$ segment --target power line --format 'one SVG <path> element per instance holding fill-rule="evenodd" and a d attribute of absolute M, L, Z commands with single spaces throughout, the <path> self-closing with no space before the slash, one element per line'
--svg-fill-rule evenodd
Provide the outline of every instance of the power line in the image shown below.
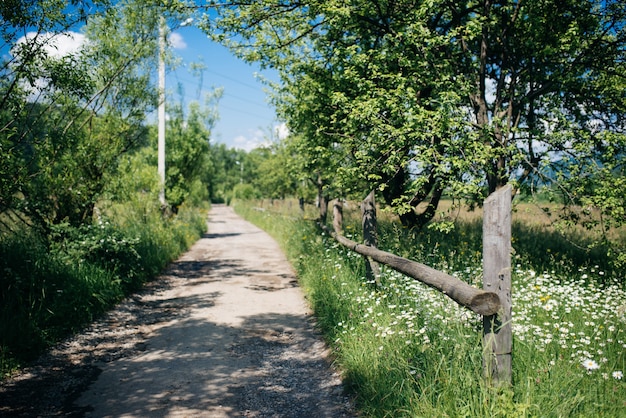
<path fill-rule="evenodd" d="M 243 97 L 224 91 L 223 96 L 227 96 L 244 102 L 248 104 L 254 105 L 259 107 L 266 108 L 270 106 L 266 103 L 263 103 L 256 101 L 251 100 L 247 98 Z M 180 77 L 177 70 L 173 70 L 174 74 L 178 82 L 184 81 L 190 83 L 194 83 L 197 81 L 184 77 Z M 210 91 L 202 89 L 196 94 L 199 95 L 202 93 L 209 93 Z M 241 82 L 242 83 L 249 86 L 248 84 Z M 188 98 L 187 94 L 184 95 Z M 185 87 L 183 84 L 183 88 Z"/>
<path fill-rule="evenodd" d="M 247 87 L 255 89 L 255 90 L 259 90 L 259 87 L 250 84 L 237 79 L 217 72 L 210 70 L 204 70 L 206 71 L 229 80 Z"/>
<path fill-rule="evenodd" d="M 255 118 L 268 120 L 268 117 L 255 114 L 239 108 L 235 108 L 228 106 L 222 105 L 218 105 L 220 109 L 221 108 L 227 109 L 233 111 L 255 117 Z"/>
<path fill-rule="evenodd" d="M 217 109 L 226 109 L 239 113 L 254 117 L 259 119 L 263 119 L 267 120 L 268 118 L 269 117 L 265 116 L 248 111 L 241 108 L 237 108 L 225 105 L 218 102 L 217 105 Z M 191 100 L 196 100 L 195 97 L 194 97 L 187 93 L 186 93 L 182 96 L 186 99 Z"/>
<path fill-rule="evenodd" d="M 225 105 L 218 102 L 217 105 L 218 110 L 221 108 L 226 109 L 240 113 L 246 114 L 253 117 L 261 119 L 267 119 L 267 117 L 265 116 L 248 111 L 241 108 L 236 108 Z M 184 93 L 183 98 L 189 100 L 196 100 L 196 98 L 192 96 L 192 95 L 188 93 Z M 269 106 L 260 106 L 264 108 L 269 108 Z M 201 91 L 204 92 L 209 93 L 209 92 L 205 90 Z"/>
<path fill-rule="evenodd" d="M 264 108 L 268 108 L 270 106 L 267 104 L 263 104 L 235 95 L 225 92 L 224 91 L 224 96 L 226 96 L 245 102 L 245 103 L 253 105 Z"/>

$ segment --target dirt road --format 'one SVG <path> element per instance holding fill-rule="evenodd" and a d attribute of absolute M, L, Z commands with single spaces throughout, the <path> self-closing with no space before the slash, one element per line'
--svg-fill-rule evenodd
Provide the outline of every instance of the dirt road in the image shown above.
<path fill-rule="evenodd" d="M 42 392 L 40 399 L 48 398 L 48 411 L 76 416 L 97 417 L 329 417 L 354 416 L 349 400 L 343 394 L 341 383 L 336 373 L 329 367 L 326 348 L 314 329 L 311 315 L 292 270 L 276 243 L 267 234 L 239 217 L 229 207 L 217 205 L 210 212 L 208 233 L 171 267 L 156 285 L 122 305 L 83 336 L 78 336 L 60 348 L 51 361 L 68 368 L 59 379 L 67 382 L 63 402 Z M 22 384 L 27 388 L 27 376 L 19 379 L 0 395 L 8 395 Z M 43 379 L 50 391 L 55 381 L 53 376 Z M 28 416 L 28 406 L 23 406 L 19 412 Z M 38 376 L 34 368 L 29 374 Z"/>

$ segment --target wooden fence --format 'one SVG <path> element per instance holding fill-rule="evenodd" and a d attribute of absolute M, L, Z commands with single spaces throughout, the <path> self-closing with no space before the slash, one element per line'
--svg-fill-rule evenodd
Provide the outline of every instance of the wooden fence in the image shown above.
<path fill-rule="evenodd" d="M 511 385 L 511 365 L 512 343 L 511 320 L 511 276 L 510 272 L 511 234 L 511 186 L 505 186 L 488 197 L 484 203 L 483 234 L 483 289 L 477 289 L 454 277 L 423 264 L 375 248 L 376 239 L 372 235 L 372 216 L 375 230 L 375 213 L 372 215 L 373 205 L 373 195 L 368 196 L 362 207 L 365 244 L 360 244 L 345 237 L 342 233 L 343 214 L 341 205 L 337 203 L 333 205 L 333 232 L 322 226 L 334 239 L 346 247 L 366 257 L 368 263 L 374 260 L 440 291 L 459 304 L 483 316 L 483 369 L 486 379 L 494 385 Z"/>

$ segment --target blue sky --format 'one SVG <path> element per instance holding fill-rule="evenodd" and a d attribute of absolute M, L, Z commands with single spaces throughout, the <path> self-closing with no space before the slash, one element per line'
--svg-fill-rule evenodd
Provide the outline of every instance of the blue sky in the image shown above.
<path fill-rule="evenodd" d="M 258 65 L 250 65 L 235 57 L 227 48 L 209 40 L 205 34 L 196 28 L 190 26 L 178 28 L 170 35 L 169 40 L 175 54 L 181 58 L 181 63 L 176 69 L 168 69 L 166 79 L 166 90 L 170 93 L 176 93 L 177 84 L 182 82 L 186 100 L 203 100 L 204 94 L 214 87 L 223 87 L 223 95 L 219 103 L 219 119 L 212 133 L 212 143 L 224 143 L 230 147 L 249 150 L 264 143 L 271 134 L 277 132 L 284 134 L 284 126 L 277 120 L 273 107 L 267 103 L 267 87 L 258 79 L 257 74 L 274 81 L 278 79 L 276 72 L 271 70 L 261 71 Z M 190 64 L 194 62 L 200 62 L 206 67 L 201 81 L 190 73 Z"/>

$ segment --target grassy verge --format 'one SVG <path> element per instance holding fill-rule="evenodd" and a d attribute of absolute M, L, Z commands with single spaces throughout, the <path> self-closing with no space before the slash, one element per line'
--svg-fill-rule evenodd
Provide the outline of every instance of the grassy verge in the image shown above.
<path fill-rule="evenodd" d="M 101 314 L 156 275 L 170 262 L 206 232 L 206 210 L 189 208 L 181 210 L 178 215 L 164 220 L 157 209 L 138 208 L 127 206 L 113 206 L 98 223 L 77 228 L 66 225 L 57 225 L 47 237 L 28 230 L 0 238 L 0 376 L 5 376 L 12 370 L 34 358 L 43 350 L 70 333 L 77 330 Z"/>
<path fill-rule="evenodd" d="M 281 244 L 294 266 L 350 391 L 354 393 L 364 417 L 569 417 L 626 416 L 626 383 L 622 375 L 626 367 L 626 296 L 622 272 L 605 270 L 600 266 L 612 264 L 586 253 L 583 260 L 577 252 L 560 251 L 556 236 L 535 235 L 534 229 L 516 225 L 517 251 L 513 259 L 514 359 L 514 386 L 510 389 L 492 389 L 482 382 L 481 318 L 457 306 L 445 296 L 387 269 L 379 289 L 365 280 L 362 259 L 319 233 L 313 223 L 264 211 L 252 210 L 248 205 L 237 205 L 237 211 L 272 234 Z M 480 234 L 475 222 L 460 223 L 455 230 L 446 234 L 429 230 L 415 234 L 385 220 L 380 226 L 381 248 L 424 262 L 476 285 L 482 280 Z M 346 233 L 359 241 L 357 221 L 347 216 Z"/>

